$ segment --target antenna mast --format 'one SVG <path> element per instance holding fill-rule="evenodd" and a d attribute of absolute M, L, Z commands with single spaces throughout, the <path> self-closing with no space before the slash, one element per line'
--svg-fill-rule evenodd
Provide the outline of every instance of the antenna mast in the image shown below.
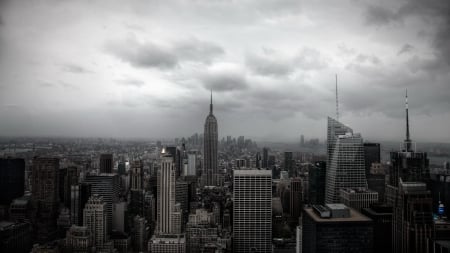
<path fill-rule="evenodd" d="M 336 76 L 336 86 L 335 90 L 336 96 L 336 120 L 339 121 L 339 109 L 338 94 L 338 88 L 337 77 L 337 73 Z"/>

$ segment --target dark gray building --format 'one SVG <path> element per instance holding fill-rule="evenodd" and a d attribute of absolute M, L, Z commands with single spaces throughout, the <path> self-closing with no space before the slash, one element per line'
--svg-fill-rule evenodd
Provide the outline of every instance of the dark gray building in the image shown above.
<path fill-rule="evenodd" d="M 0 205 L 9 205 L 13 199 L 23 196 L 24 194 L 25 161 L 23 159 L 15 158 L 0 158 Z"/>
<path fill-rule="evenodd" d="M 328 204 L 324 206 L 321 205 L 304 208 L 303 220 L 302 247 L 304 253 L 327 253 L 331 252 L 352 253 L 360 253 L 373 252 L 373 224 L 372 220 L 353 209 L 349 208 L 342 204 Z"/>

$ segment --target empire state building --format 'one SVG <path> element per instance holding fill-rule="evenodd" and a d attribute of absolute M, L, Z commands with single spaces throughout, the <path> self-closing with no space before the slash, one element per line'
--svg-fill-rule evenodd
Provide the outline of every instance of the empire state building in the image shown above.
<path fill-rule="evenodd" d="M 203 173 L 202 173 L 204 185 L 211 186 L 217 186 L 217 179 L 218 143 L 218 126 L 216 118 L 213 114 L 212 93 L 211 93 L 210 112 L 205 121 L 204 130 L 204 146 L 203 144 L 204 152 Z"/>

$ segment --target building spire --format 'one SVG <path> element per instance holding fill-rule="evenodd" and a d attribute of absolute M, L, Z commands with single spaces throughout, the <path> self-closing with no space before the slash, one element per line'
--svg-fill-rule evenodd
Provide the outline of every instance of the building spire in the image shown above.
<path fill-rule="evenodd" d="M 338 95 L 338 90 L 337 77 L 337 73 L 336 76 L 336 87 L 335 91 L 336 95 L 336 120 L 339 121 L 339 110 Z"/>
<path fill-rule="evenodd" d="M 213 114 L 213 107 L 212 92 L 212 88 L 211 90 L 211 94 L 210 109 L 210 114 Z"/>
<path fill-rule="evenodd" d="M 410 137 L 409 124 L 409 120 L 408 103 L 408 97 L 407 88 L 406 90 L 405 102 L 406 118 L 406 133 L 405 146 L 406 152 L 411 151 L 411 142 Z"/>

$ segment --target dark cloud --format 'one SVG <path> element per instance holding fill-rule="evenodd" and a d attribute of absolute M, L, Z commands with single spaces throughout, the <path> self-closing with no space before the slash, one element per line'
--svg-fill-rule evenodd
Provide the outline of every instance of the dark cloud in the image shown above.
<path fill-rule="evenodd" d="M 135 40 L 130 39 L 125 41 L 116 41 L 107 43 L 107 50 L 117 57 L 126 62 L 127 62 L 136 67 L 145 67 L 143 68 L 151 67 L 165 69 L 174 67 L 178 64 L 178 60 L 174 54 L 169 49 L 151 42 L 140 43 Z"/>
<path fill-rule="evenodd" d="M 247 54 L 246 59 L 246 64 L 254 73 L 262 75 L 282 76 L 290 74 L 294 70 L 294 66 L 292 60 L 284 59 L 278 59 L 272 55 L 268 54 L 261 55 L 251 54 Z"/>
<path fill-rule="evenodd" d="M 408 44 L 404 44 L 400 50 L 398 51 L 397 55 L 400 55 L 409 53 L 413 51 L 414 49 L 414 47 L 412 45 Z"/>
<path fill-rule="evenodd" d="M 437 62 L 445 62 L 447 66 L 450 66 L 450 48 L 448 44 L 450 40 L 450 2 L 447 0 L 431 0 L 427 1 L 417 0 L 404 0 L 400 7 L 394 11 L 380 6 L 369 5 L 366 12 L 366 22 L 370 25 L 387 25 L 392 22 L 397 21 L 402 21 L 406 18 L 411 17 L 417 17 L 424 21 L 430 29 L 434 30 L 432 41 L 432 44 L 436 52 L 436 58 L 441 58 L 444 60 L 437 59 Z"/>
<path fill-rule="evenodd" d="M 398 20 L 398 18 L 397 14 L 393 11 L 385 7 L 377 5 L 369 5 L 367 9 L 366 16 L 366 24 L 378 26 L 383 25 L 385 25 Z"/>
<path fill-rule="evenodd" d="M 264 48 L 260 54 L 248 53 L 246 56 L 246 66 L 254 73 L 261 75 L 279 77 L 288 75 L 297 70 L 319 70 L 325 68 L 327 64 L 320 52 L 318 50 L 310 48 L 303 48 L 296 54 L 292 56 L 286 56 L 279 52 L 273 49 Z"/>
<path fill-rule="evenodd" d="M 206 89 L 220 92 L 238 90 L 243 90 L 247 89 L 249 85 L 247 82 L 245 74 L 237 70 L 230 70 L 227 69 L 223 70 L 218 70 L 210 71 L 204 74 L 200 77 L 201 81 Z"/>
<path fill-rule="evenodd" d="M 211 63 L 211 61 L 218 56 L 224 54 L 224 50 L 219 46 L 213 43 L 199 40 L 195 38 L 192 38 L 188 40 L 181 41 L 175 44 L 173 48 L 176 55 L 182 60 L 191 61 L 195 61 L 207 63 Z"/>
<path fill-rule="evenodd" d="M 167 43 L 162 44 L 148 41 L 146 42 L 139 42 L 135 39 L 128 39 L 124 41 L 111 41 L 107 43 L 106 48 L 111 53 L 122 60 L 131 64 L 136 67 L 151 68 L 168 69 L 173 68 L 186 61 L 199 62 L 208 64 L 216 57 L 224 53 L 224 50 L 219 46 L 212 43 L 192 38 L 190 39 L 176 42 L 171 44 Z"/>

